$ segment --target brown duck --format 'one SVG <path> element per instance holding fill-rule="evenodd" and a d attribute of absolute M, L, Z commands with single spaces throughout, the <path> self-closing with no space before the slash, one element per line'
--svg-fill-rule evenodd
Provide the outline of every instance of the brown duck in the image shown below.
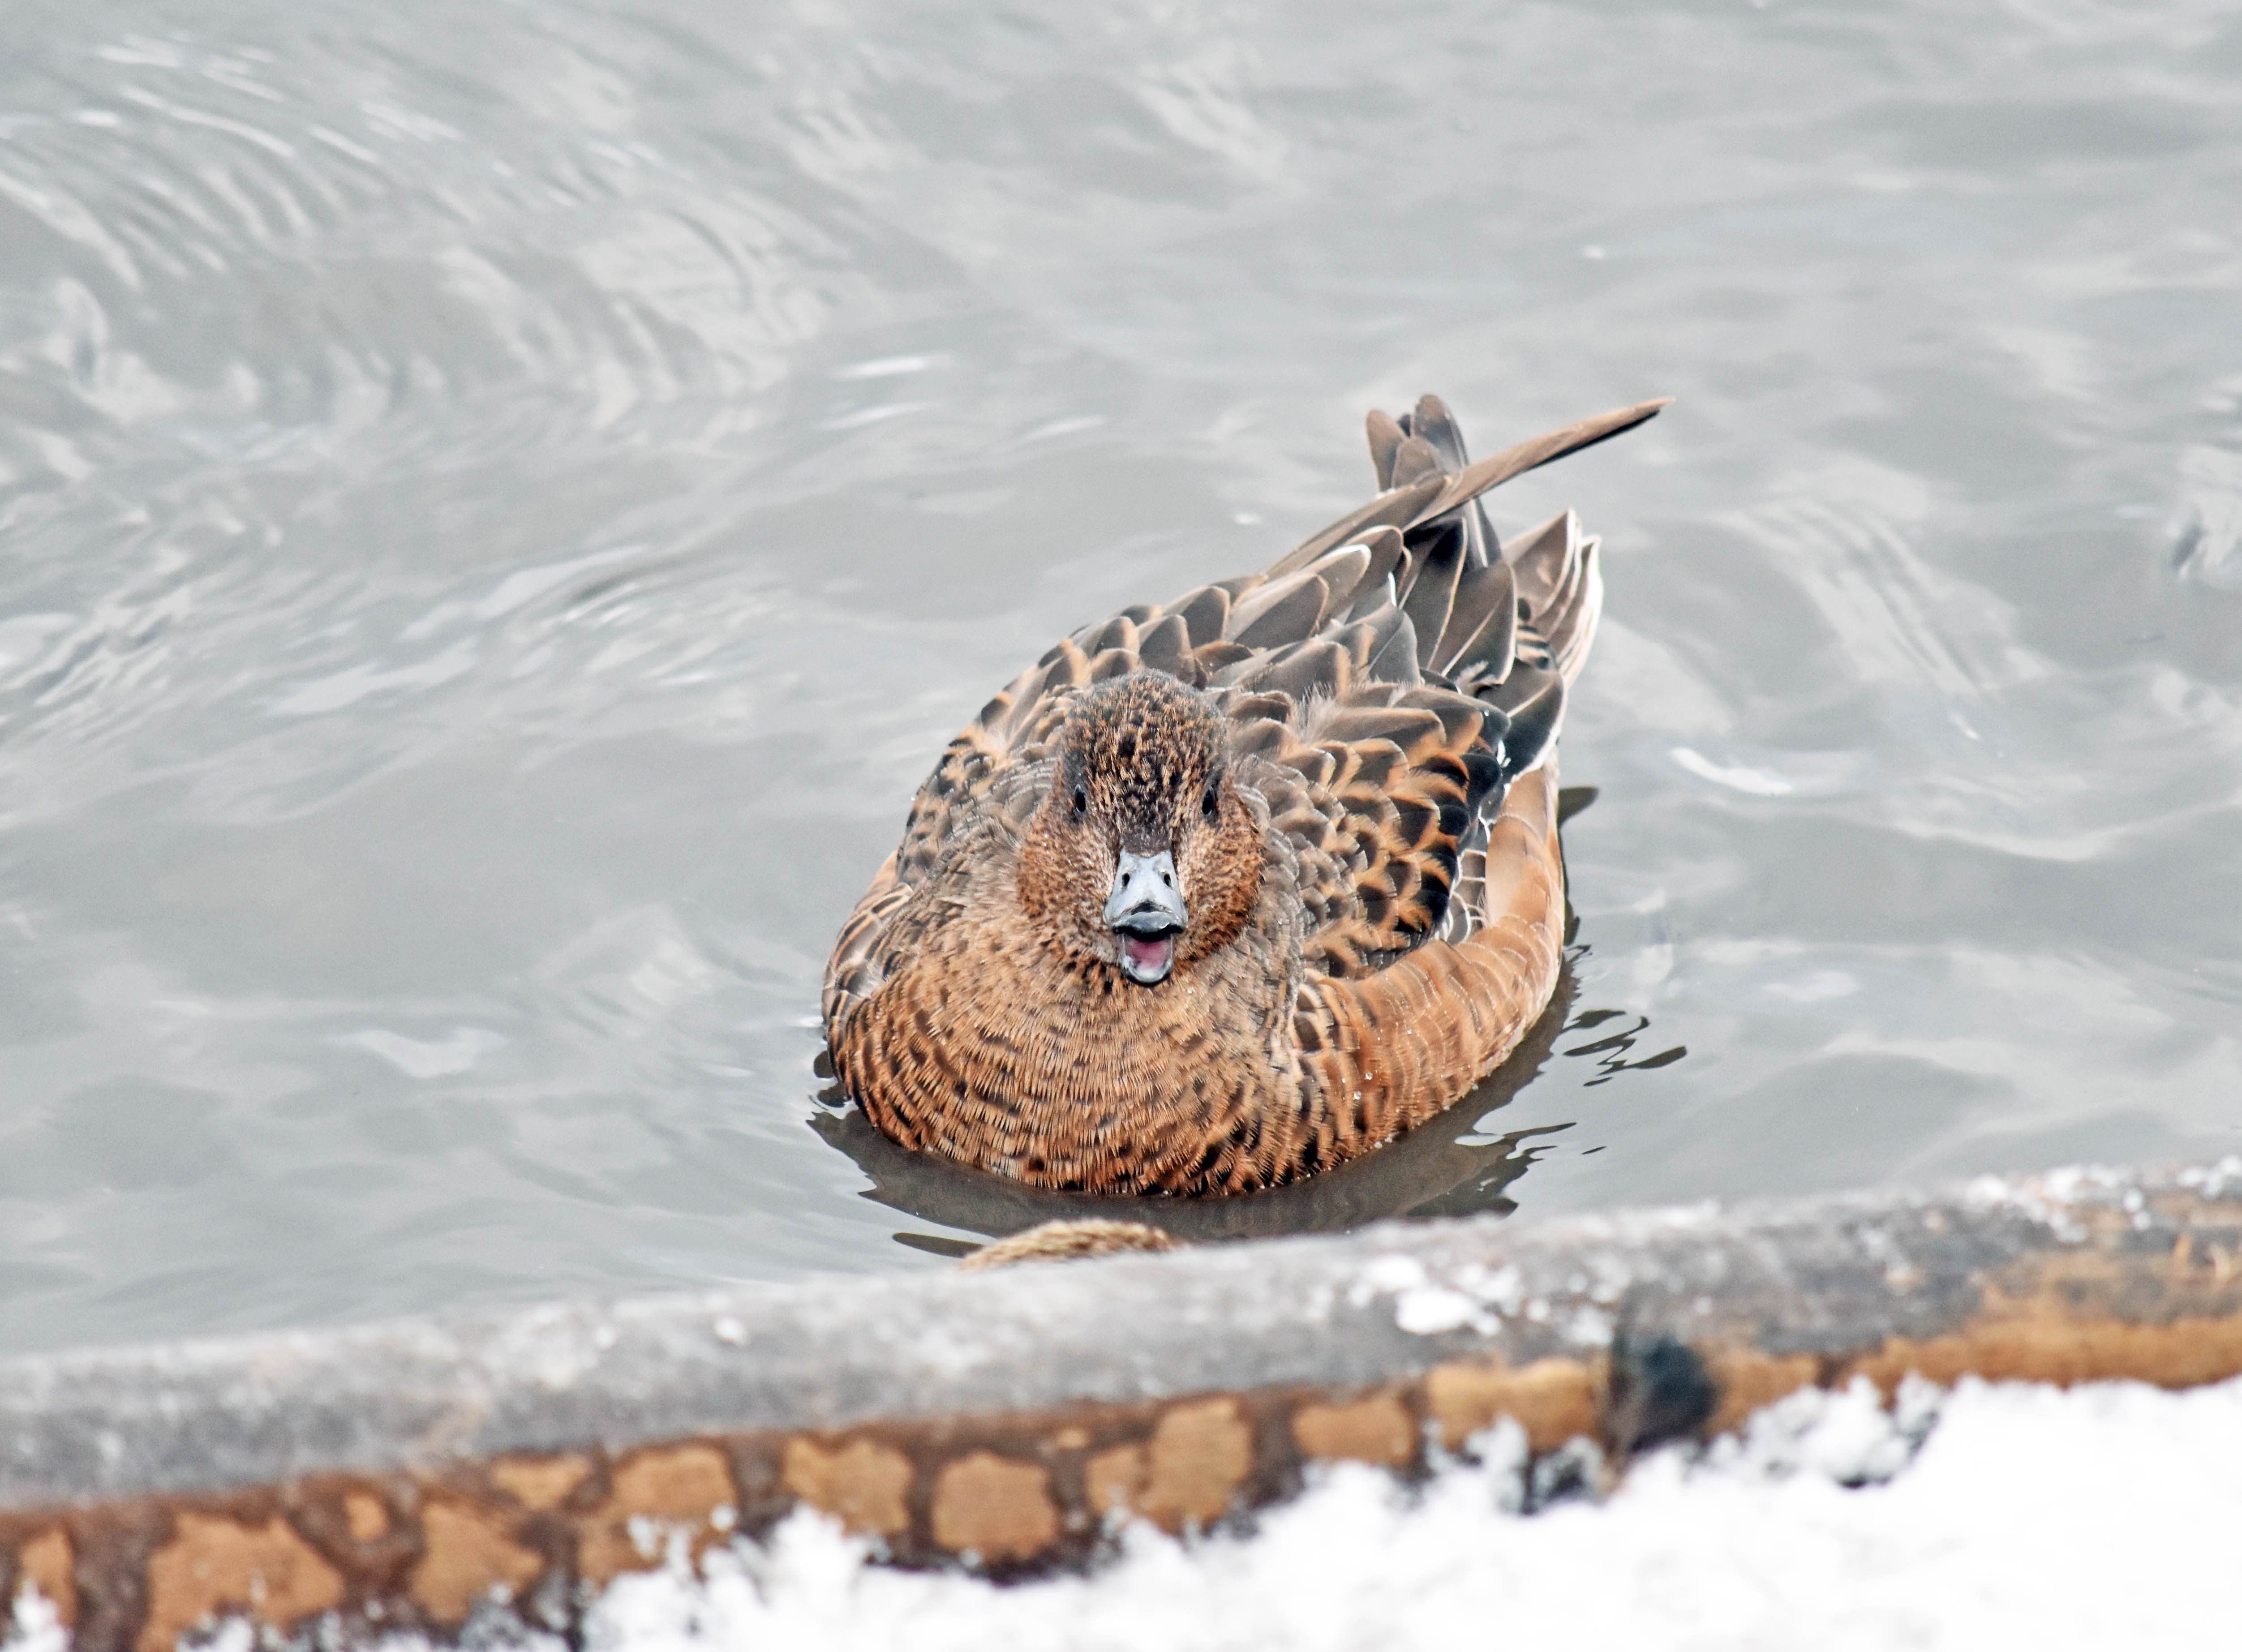
<path fill-rule="evenodd" d="M 877 1128 L 903 1145 L 1044 1186 L 1118 1193 L 1231 1193 L 1285 1183 L 1355 1158 L 1449 1106 L 1502 1062 L 1548 1003 L 1561 968 L 1565 895 L 1556 823 L 1556 738 L 1567 687 L 1585 660 L 1601 606 L 1597 546 L 1568 512 L 1504 545 L 1477 500 L 1502 480 L 1646 421 L 1662 400 L 1590 419 L 1472 464 L 1447 409 L 1429 395 L 1400 418 L 1369 415 L 1379 495 L 1259 573 L 1205 586 L 1164 607 L 1133 607 L 1063 641 L 1002 691 L 951 743 L 914 801 L 903 839 L 844 926 L 824 974 L 823 1017 L 836 1075 Z"/>

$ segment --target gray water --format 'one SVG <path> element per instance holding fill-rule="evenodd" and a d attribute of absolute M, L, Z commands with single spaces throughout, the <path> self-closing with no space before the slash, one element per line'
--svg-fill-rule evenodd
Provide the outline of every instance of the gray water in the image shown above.
<path fill-rule="evenodd" d="M 820 1097 L 815 996 L 823 953 L 943 740 L 1019 666 L 1081 621 L 1258 565 L 1371 491 L 1359 416 L 1439 390 L 1482 450 L 1642 396 L 1681 398 L 1656 424 L 1498 494 L 1506 528 L 1573 503 L 1608 542 L 1608 617 L 1566 732 L 1564 779 L 1601 794 L 1567 829 L 1577 945 L 1563 1003 L 1517 1070 L 1423 1136 L 1285 1200 L 1181 1219 L 1253 1232 L 1436 1210 L 1561 1211 L 2242 1150 L 2242 22 L 2221 3 L 1494 5 L 774 4 L 15 3 L 0 55 L 0 1348 L 306 1322 L 568 1291 L 917 1266 L 1045 1207 L 892 1154 Z"/>

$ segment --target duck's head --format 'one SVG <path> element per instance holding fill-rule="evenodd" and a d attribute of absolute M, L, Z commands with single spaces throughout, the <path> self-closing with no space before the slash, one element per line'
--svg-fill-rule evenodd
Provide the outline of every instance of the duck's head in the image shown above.
<path fill-rule="evenodd" d="M 1062 728 L 1051 789 L 1030 823 L 1018 866 L 1022 902 L 1044 937 L 1073 960 L 1102 962 L 1138 985 L 1151 987 L 1235 939 L 1249 917 L 1259 890 L 1262 858 L 1259 825 L 1226 770 L 1221 718 L 1205 696 L 1163 672 L 1142 670 L 1098 686 L 1081 695 Z"/>

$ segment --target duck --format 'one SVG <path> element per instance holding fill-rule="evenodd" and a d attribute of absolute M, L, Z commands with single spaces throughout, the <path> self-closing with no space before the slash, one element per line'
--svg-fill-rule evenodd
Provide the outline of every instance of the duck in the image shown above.
<path fill-rule="evenodd" d="M 1495 534 L 1481 495 L 1511 478 L 1640 426 L 1669 403 L 1655 399 L 1581 420 L 1473 463 L 1447 404 L 1427 394 L 1405 413 L 1366 418 L 1377 494 L 1256 573 L 1203 585 L 1164 606 L 1137 605 L 1073 633 L 1014 679 L 950 742 L 911 802 L 901 839 L 842 928 L 822 977 L 822 1015 L 834 1078 L 877 1130 L 903 1147 L 1040 1187 L 1109 1195 L 1236 1196 L 1300 1179 L 1354 1160 L 1449 1107 L 1500 1067 L 1549 1004 L 1563 964 L 1567 903 L 1557 816 L 1557 746 L 1567 695 L 1588 655 L 1604 600 L 1599 544 L 1570 509 L 1506 541 Z"/>

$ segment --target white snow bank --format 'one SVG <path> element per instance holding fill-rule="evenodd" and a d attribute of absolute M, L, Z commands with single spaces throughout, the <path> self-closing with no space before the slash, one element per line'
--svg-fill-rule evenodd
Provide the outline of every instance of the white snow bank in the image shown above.
<path fill-rule="evenodd" d="M 1529 1645 L 1593 1652 L 1601 1649 L 2053 1649 L 2242 1644 L 2242 1380 L 2176 1395 L 2128 1383 L 2059 1390 L 1966 1382 L 1950 1393 L 1914 1388 L 1889 1416 L 1864 1387 L 1843 1395 L 1797 1394 L 1755 1418 L 1747 1438 L 1688 1458 L 1669 1452 L 1640 1463 L 1615 1494 L 1522 1514 L 1521 1443 L 1507 1424 L 1481 1440 L 1480 1462 L 1452 1464 L 1413 1494 L 1375 1470 L 1343 1468 L 1260 1521 L 1257 1534 L 1177 1543 L 1140 1527 L 1125 1534 L 1122 1556 L 1092 1575 L 1000 1588 L 965 1575 L 910 1574 L 868 1564 L 863 1548 L 814 1516 L 794 1516 L 763 1546 L 712 1555 L 704 1581 L 678 1569 L 620 1579 L 597 1606 L 587 1635 L 592 1652 L 779 1652 L 860 1649 L 1298 1652 Z M 19 1639 L 37 1642 L 50 1620 L 37 1601 L 19 1608 Z"/>
<path fill-rule="evenodd" d="M 2242 1633 L 2242 1382 L 2178 1395 L 2130 1384 L 2072 1389 L 1967 1383 L 1943 1399 L 1937 1424 L 1910 1464 L 1907 1434 L 1930 1423 L 1920 1392 L 1889 1419 L 1868 1393 L 1796 1396 L 1757 1418 L 1748 1438 L 1691 1463 L 1670 1453 L 1640 1464 L 1614 1496 L 1522 1515 L 1517 1435 L 1497 1434 L 1479 1466 L 1456 1464 L 1413 1496 L 1375 1470 L 1342 1468 L 1292 1505 L 1265 1515 L 1256 1535 L 1177 1544 L 1139 1528 L 1121 1560 L 1093 1575 L 1000 1588 L 965 1576 L 906 1574 L 864 1565 L 860 1550 L 817 1521 L 791 1520 L 765 1551 L 741 1550 L 700 1583 L 668 1574 L 619 1580 L 601 1604 L 588 1638 L 602 1652 L 762 1652 L 762 1649 L 1252 1649 L 1255 1652 L 1529 1645 L 1641 1652 L 1642 1648 L 2054 1648 L 2207 1644 Z"/>

